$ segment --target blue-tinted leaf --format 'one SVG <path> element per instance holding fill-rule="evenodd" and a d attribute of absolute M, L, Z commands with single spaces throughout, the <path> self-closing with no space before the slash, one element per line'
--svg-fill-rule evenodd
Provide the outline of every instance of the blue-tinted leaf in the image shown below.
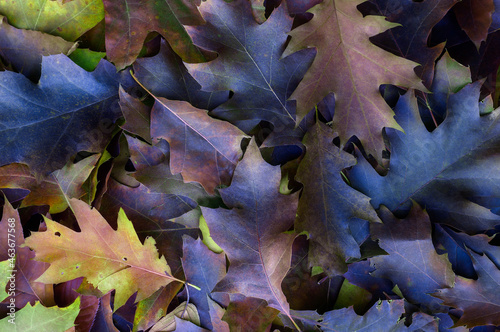
<path fill-rule="evenodd" d="M 342 274 L 348 271 L 346 262 L 348 258 L 361 258 L 359 247 L 351 231 L 351 225 L 357 230 L 356 220 L 367 220 L 373 222 L 380 222 L 374 210 L 369 203 L 369 198 L 348 186 L 343 180 L 340 172 L 345 168 L 356 164 L 353 156 L 341 150 L 332 143 L 334 135 L 330 128 L 322 123 L 318 123 L 309 130 L 304 139 L 304 144 L 307 150 L 304 158 L 301 162 L 298 169 L 296 179 L 305 185 L 300 199 L 296 227 L 297 232 L 307 231 L 311 240 L 309 258 L 310 266 L 321 266 L 330 276 Z"/>
<path fill-rule="evenodd" d="M 260 25 L 253 18 L 249 1 L 239 0 L 228 2 L 221 0 L 202 2 L 200 9 L 207 25 L 187 28 L 196 45 L 219 52 L 218 58 L 208 63 L 194 64 L 186 64 L 190 73 L 202 86 L 203 90 L 210 91 L 232 90 L 235 96 L 211 112 L 214 116 L 230 121 L 247 133 L 262 120 L 268 121 L 275 126 L 284 126 L 295 122 L 295 102 L 287 101 L 311 63 L 315 54 L 315 50 L 305 50 L 280 60 L 292 23 L 292 19 L 283 6 L 276 8 L 266 22 Z"/>
<path fill-rule="evenodd" d="M 500 187 L 496 180 L 500 178 L 500 170 L 498 166 L 500 162 L 500 128 L 497 111 L 481 117 L 478 103 L 481 82 L 476 82 L 465 87 L 448 98 L 448 113 L 444 122 L 432 132 L 428 132 L 420 119 L 416 100 L 411 90 L 401 97 L 396 107 L 396 119 L 404 129 L 405 133 L 387 128 L 387 133 L 391 146 L 391 155 L 389 171 L 385 177 L 380 176 L 363 158 L 359 158 L 358 163 L 349 174 L 352 186 L 372 198 L 371 204 L 376 208 L 383 204 L 396 213 L 408 212 L 411 198 L 425 207 L 431 218 L 450 225 L 467 232 L 477 232 L 493 228 L 500 223 L 500 216 L 494 214 L 486 208 L 467 200 L 468 196 L 481 196 L 500 197 Z"/>
<path fill-rule="evenodd" d="M 389 279 L 398 286 L 405 298 L 410 302 L 416 304 L 421 304 L 432 310 L 441 311 L 439 301 L 427 294 L 439 289 L 453 286 L 454 274 L 450 264 L 445 255 L 438 255 L 435 250 L 431 238 L 431 226 L 428 215 L 415 203 L 407 219 L 398 219 L 383 206 L 379 213 L 384 224 L 371 224 L 372 237 L 379 240 L 379 246 L 389 254 L 371 258 L 371 263 L 375 270 L 372 275 L 376 277 Z"/>
<path fill-rule="evenodd" d="M 218 106 L 227 100 L 229 96 L 229 91 L 211 92 L 201 91 L 201 86 L 188 72 L 184 64 L 180 58 L 163 39 L 159 54 L 150 58 L 142 58 L 137 60 L 133 66 L 137 79 L 150 91 L 156 96 L 172 100 L 188 101 L 195 107 L 210 110 Z"/>
<path fill-rule="evenodd" d="M 113 123 L 121 114 L 118 104 L 118 78 L 115 67 L 103 60 L 94 72 L 90 73 L 81 68 L 64 55 L 55 55 L 42 58 L 42 74 L 39 84 L 34 84 L 22 75 L 6 71 L 0 73 L 0 165 L 16 162 L 27 163 L 38 176 L 47 174 L 63 166 L 72 154 L 82 150 L 100 152 L 107 142 L 111 131 L 103 127 L 103 123 Z"/>

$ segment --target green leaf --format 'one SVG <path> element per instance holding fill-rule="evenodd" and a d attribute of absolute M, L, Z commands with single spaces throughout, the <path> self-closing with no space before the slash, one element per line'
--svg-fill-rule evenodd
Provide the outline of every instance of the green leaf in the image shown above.
<path fill-rule="evenodd" d="M 94 71 L 97 66 L 101 59 L 102 59 L 106 56 L 106 52 L 99 52 L 93 51 L 89 49 L 84 49 L 78 48 L 72 52 L 69 56 L 69 58 L 82 68 L 88 71 Z"/>
<path fill-rule="evenodd" d="M 38 332 L 42 331 L 63 332 L 75 326 L 74 322 L 80 311 L 80 298 L 78 297 L 72 304 L 67 307 L 61 308 L 56 306 L 47 308 L 38 302 L 33 306 L 29 304 L 15 313 L 15 318 L 8 316 L 0 321 L 0 330 L 4 331 L 21 332 Z M 16 324 L 11 323 L 11 318 L 14 323 Z"/>
<path fill-rule="evenodd" d="M 22 29 L 35 30 L 44 32 L 61 37 L 69 41 L 74 41 L 87 31 L 93 27 L 104 18 L 104 9 L 102 0 L 73 0 L 65 4 L 58 1 L 42 0 L 21 0 L 12 2 L 8 0 L 0 0 L 0 13 L 6 16 L 11 24 L 16 27 Z"/>

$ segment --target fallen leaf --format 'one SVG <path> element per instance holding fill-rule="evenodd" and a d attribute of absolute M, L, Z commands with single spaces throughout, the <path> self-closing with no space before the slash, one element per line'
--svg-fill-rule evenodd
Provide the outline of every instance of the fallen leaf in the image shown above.
<path fill-rule="evenodd" d="M 389 254 L 371 258 L 371 264 L 376 270 L 370 274 L 376 277 L 389 279 L 398 286 L 402 293 L 409 302 L 416 304 L 421 304 L 430 309 L 439 312 L 440 308 L 439 301 L 427 294 L 441 288 L 452 287 L 454 274 L 446 255 L 438 255 L 434 248 L 431 237 L 431 225 L 427 214 L 415 203 L 407 218 L 401 220 L 396 218 L 383 206 L 379 213 L 384 224 L 371 224 L 370 229 L 373 238 L 378 240 L 379 246 Z"/>
<path fill-rule="evenodd" d="M 336 111 L 333 120 L 334 128 L 339 134 L 342 146 L 354 135 L 358 137 L 367 152 L 373 155 L 377 160 L 381 159 L 384 146 L 382 135 L 382 127 L 401 128 L 393 118 L 393 112 L 379 93 L 379 86 L 385 83 L 426 90 L 412 69 L 418 64 L 387 52 L 371 43 L 369 37 L 395 26 L 378 16 L 363 17 L 357 8 L 364 0 L 326 0 L 308 11 L 314 15 L 312 20 L 288 33 L 292 38 L 283 54 L 284 57 L 305 48 L 315 47 L 318 53 L 312 65 L 290 98 L 297 101 L 297 123 L 319 102 L 331 92 L 335 93 Z"/>
<path fill-rule="evenodd" d="M 236 168 L 231 185 L 227 188 L 218 191 L 229 210 L 223 208 L 213 209 L 201 207 L 203 215 L 209 227 L 212 236 L 216 242 L 224 251 L 228 257 L 230 264 L 227 274 L 214 288 L 213 292 L 239 293 L 247 297 L 253 297 L 265 300 L 269 306 L 278 310 L 289 316 L 289 306 L 281 288 L 281 284 L 290 266 L 292 245 L 295 235 L 285 233 L 293 224 L 295 217 L 295 209 L 297 202 L 297 195 L 283 195 L 278 192 L 281 174 L 279 167 L 273 167 L 264 161 L 253 138 L 242 160 Z"/>
<path fill-rule="evenodd" d="M 463 310 L 463 314 L 453 327 L 464 325 L 470 328 L 483 325 L 500 325 L 500 298 L 497 290 L 500 286 L 500 271 L 486 255 L 480 255 L 470 252 L 474 266 L 478 276 L 477 280 L 468 279 L 458 276 L 455 279 L 455 287 L 438 290 L 432 295 L 443 300 L 443 304 L 455 307 Z"/>
<path fill-rule="evenodd" d="M 261 121 L 267 121 L 280 128 L 295 122 L 295 103 L 287 100 L 311 63 L 314 56 L 314 50 L 306 50 L 280 60 L 292 21 L 283 5 L 275 9 L 269 18 L 260 26 L 253 18 L 249 1 L 239 0 L 228 3 L 222 0 L 216 0 L 202 3 L 200 10 L 207 22 L 206 26 L 189 27 L 188 30 L 194 41 L 199 46 L 216 51 L 219 55 L 216 59 L 206 63 L 186 64 L 190 74 L 201 84 L 204 91 L 232 90 L 234 94 L 230 100 L 212 111 L 211 115 L 231 122 L 247 133 Z"/>
<path fill-rule="evenodd" d="M 115 310 L 123 305 L 131 295 L 137 292 L 137 302 L 149 296 L 158 289 L 174 281 L 181 281 L 173 277 L 164 257 L 159 258 L 154 239 L 148 237 L 143 244 L 139 241 L 132 224 L 121 209 L 118 215 L 118 228 L 115 232 L 100 214 L 81 201 L 74 199 L 70 199 L 70 206 L 77 219 L 81 232 L 76 232 L 49 219 L 45 218 L 47 225 L 47 232 L 33 233 L 26 241 L 26 245 L 36 252 L 36 260 L 51 263 L 50 267 L 36 280 L 46 283 L 59 283 L 80 277 L 84 277 L 102 292 L 107 293 L 115 288 Z M 137 282 L 145 278 L 149 278 L 147 284 Z"/>

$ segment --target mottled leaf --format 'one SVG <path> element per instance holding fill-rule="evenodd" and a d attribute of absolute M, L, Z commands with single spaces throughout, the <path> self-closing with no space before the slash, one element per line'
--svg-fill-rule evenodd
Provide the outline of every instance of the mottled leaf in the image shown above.
<path fill-rule="evenodd" d="M 281 126 L 295 122 L 295 103 L 287 100 L 301 79 L 311 62 L 315 52 L 311 50 L 306 50 L 280 60 L 292 21 L 283 6 L 277 7 L 266 21 L 260 25 L 253 18 L 249 1 L 239 0 L 228 3 L 222 0 L 204 1 L 200 7 L 203 16 L 207 22 L 206 26 L 190 27 L 188 30 L 197 45 L 216 51 L 219 55 L 215 60 L 205 63 L 186 65 L 191 75 L 202 85 L 202 89 L 206 91 L 232 90 L 235 94 L 230 100 L 213 110 L 211 114 L 219 118 L 228 120 L 247 133 L 262 120 L 268 121 L 275 126 Z"/>
<path fill-rule="evenodd" d="M 187 197 L 153 192 L 142 185 L 137 188 L 132 188 L 119 184 L 115 181 L 110 181 L 108 191 L 104 196 L 100 210 L 103 216 L 113 224 L 121 207 L 133 222 L 139 236 L 142 240 L 149 236 L 156 240 L 158 251 L 165 256 L 174 274 L 180 269 L 181 265 L 180 257 L 182 257 L 182 235 L 188 234 L 196 238 L 199 234 L 198 224 L 199 210 L 193 210 L 197 204 Z M 184 223 L 183 218 L 189 219 Z"/>
<path fill-rule="evenodd" d="M 22 29 L 35 30 L 58 36 L 70 41 L 74 41 L 87 31 L 93 27 L 104 18 L 104 8 L 101 0 L 74 0 L 65 4 L 55 1 L 21 0 L 13 2 L 9 0 L 0 0 L 0 13 L 6 16 L 11 24 L 16 27 Z"/>
<path fill-rule="evenodd" d="M 104 293 L 115 289 L 115 310 L 124 304 L 128 298 L 136 292 L 138 301 L 147 297 L 160 288 L 174 281 L 181 281 L 173 277 L 164 257 L 159 258 L 154 239 L 150 238 L 146 239 L 144 245 L 140 242 L 130 221 L 121 209 L 118 215 L 118 228 L 115 232 L 98 211 L 75 199 L 70 199 L 70 206 L 77 219 L 81 232 L 76 232 L 49 219 L 45 218 L 47 225 L 47 232 L 33 233 L 26 241 L 26 245 L 36 251 L 36 260 L 51 263 L 50 267 L 37 281 L 48 283 L 58 283 L 85 276 L 89 282 Z M 148 278 L 148 283 L 138 282 L 144 278 Z"/>
<path fill-rule="evenodd" d="M 33 186 L 29 188 L 31 192 L 23 201 L 23 206 L 38 205 L 50 205 L 49 213 L 58 213 L 64 211 L 68 206 L 68 199 L 73 198 L 81 198 L 85 193 L 81 186 L 89 176 L 100 156 L 96 154 L 82 160 L 75 164 L 71 160 L 61 169 L 53 172 L 38 185 Z"/>
<path fill-rule="evenodd" d="M 292 245 L 295 235 L 291 234 L 285 234 L 293 224 L 295 217 L 295 209 L 297 202 L 297 195 L 283 195 L 279 193 L 280 173 L 279 167 L 273 167 L 264 161 L 254 140 L 252 140 L 242 160 L 236 168 L 231 185 L 227 188 L 219 190 L 223 200 L 230 210 L 222 208 L 212 209 L 202 207 L 202 211 L 213 237 L 216 242 L 225 252 L 230 262 L 230 266 L 227 274 L 217 285 L 213 291 L 217 292 L 240 293 L 248 297 L 253 297 L 266 300 L 270 307 L 277 309 L 289 317 L 289 306 L 281 288 L 281 283 L 290 267 Z"/>
<path fill-rule="evenodd" d="M 389 254 L 371 258 L 371 264 L 376 268 L 371 274 L 376 277 L 389 279 L 397 285 L 407 300 L 416 304 L 422 304 L 431 309 L 439 311 L 439 301 L 427 294 L 441 288 L 452 287 L 454 274 L 450 263 L 445 255 L 438 255 L 434 248 L 431 237 L 431 226 L 428 215 L 415 203 L 407 218 L 401 220 L 396 218 L 384 206 L 379 211 L 384 224 L 371 224 L 371 233 L 373 238 L 378 240 L 379 246 Z"/>
<path fill-rule="evenodd" d="M 438 290 L 433 295 L 443 300 L 444 304 L 458 308 L 463 310 L 463 314 L 454 326 L 466 325 L 469 328 L 476 326 L 487 325 L 500 325 L 500 298 L 498 290 L 500 286 L 500 271 L 491 261 L 486 255 L 479 255 L 470 252 L 478 276 L 477 280 L 468 279 L 460 277 L 455 277 L 455 286 L 452 288 Z"/>
<path fill-rule="evenodd" d="M 152 326 L 162 318 L 167 310 L 172 300 L 177 294 L 182 287 L 182 284 L 178 283 L 171 283 L 156 292 L 148 298 L 141 301 L 137 304 L 137 309 L 135 312 L 134 323 L 134 327 L 133 331 L 147 330 L 148 328 Z"/>
<path fill-rule="evenodd" d="M 228 307 L 222 319 L 230 325 L 230 331 L 234 330 L 244 332 L 262 332 L 267 331 L 271 323 L 279 313 L 279 311 L 267 305 L 266 301 L 255 298 L 239 296 L 240 297 L 234 297 Z"/>
<path fill-rule="evenodd" d="M 350 137 L 355 135 L 359 138 L 365 149 L 377 159 L 381 159 L 384 146 L 382 135 L 382 127 L 401 129 L 393 118 L 393 112 L 379 93 L 379 85 L 384 84 L 391 84 L 414 88 L 425 89 L 412 69 L 418 64 L 391 54 L 372 44 L 368 38 L 395 26 L 378 16 L 368 16 L 364 18 L 357 8 L 364 0 L 327 0 L 308 11 L 314 14 L 313 20 L 289 32 L 292 38 L 285 51 L 284 56 L 291 54 L 304 48 L 317 47 L 318 54 L 312 65 L 290 99 L 297 101 L 298 120 L 302 119 L 315 105 L 331 92 L 335 93 L 336 111 L 333 120 L 335 130 L 339 133 L 341 144 L 345 144 Z"/>
<path fill-rule="evenodd" d="M 120 0 L 122 1 L 104 0 L 106 27 L 106 52 L 109 59 L 120 69 L 132 64 L 136 59 L 140 52 L 145 39 L 149 31 L 156 31 L 166 38 L 172 48 L 187 62 L 197 62 L 205 60 L 205 54 L 193 44 L 183 25 L 202 25 L 204 21 L 199 12 L 195 1 L 183 0 L 164 0 L 142 1 Z"/>
<path fill-rule="evenodd" d="M 347 270 L 347 258 L 361 258 L 359 247 L 350 231 L 350 222 L 354 219 L 361 219 L 373 222 L 380 222 L 374 209 L 370 206 L 369 198 L 348 186 L 343 180 L 340 171 L 355 164 L 355 157 L 337 148 L 332 142 L 334 135 L 330 128 L 320 122 L 308 130 L 303 142 L 306 147 L 306 153 L 298 168 L 296 179 L 305 186 L 300 199 L 296 227 L 297 232 L 307 231 L 311 240 L 309 256 L 310 266 L 321 266 L 330 276 L 344 274 Z"/>
<path fill-rule="evenodd" d="M 71 155 L 82 150 L 98 152 L 103 148 L 110 133 L 100 128 L 102 121 L 114 122 L 122 114 L 117 104 L 118 92 L 118 76 L 114 67 L 109 63 L 103 60 L 94 72 L 90 73 L 79 67 L 64 55 L 55 55 L 42 58 L 42 76 L 39 84 L 34 84 L 22 75 L 10 72 L 0 72 L 0 124 L 0 165 L 18 162 L 27 164 L 38 178 L 64 166 Z"/>

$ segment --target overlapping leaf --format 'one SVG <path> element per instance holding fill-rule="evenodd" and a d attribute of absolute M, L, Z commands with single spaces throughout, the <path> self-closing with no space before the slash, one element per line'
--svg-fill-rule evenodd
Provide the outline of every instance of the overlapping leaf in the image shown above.
<path fill-rule="evenodd" d="M 246 135 L 236 127 L 227 122 L 216 119 L 210 117 L 205 110 L 196 108 L 187 102 L 167 100 L 158 96 L 151 112 L 151 133 L 153 137 L 165 139 L 170 144 L 170 168 L 173 174 L 181 173 L 185 182 L 195 181 L 200 183 L 208 193 L 213 194 L 216 186 L 228 185 L 237 162 L 242 155 L 241 142 Z"/>
<path fill-rule="evenodd" d="M 189 282 L 198 286 L 202 290 L 195 292 L 190 292 L 190 301 L 197 307 L 200 318 L 200 326 L 212 330 L 212 321 L 215 317 L 211 318 L 210 309 L 210 302 L 211 292 L 217 283 L 224 275 L 226 271 L 226 260 L 224 254 L 217 254 L 211 251 L 204 245 L 200 239 L 195 240 L 188 236 L 183 236 L 183 252 L 182 263 L 185 276 Z"/>
<path fill-rule="evenodd" d="M 5 301 L 15 301 L 15 305 L 19 308 L 23 307 L 28 303 L 34 305 L 36 300 L 45 306 L 49 306 L 54 305 L 54 294 L 52 288 L 53 284 L 43 284 L 35 280 L 48 268 L 49 264 L 32 260 L 35 255 L 29 248 L 21 247 L 24 242 L 23 229 L 21 225 L 21 220 L 18 211 L 13 209 L 9 201 L 5 200 L 3 211 L 2 220 L 0 223 L 0 234 L 2 234 L 0 241 L 0 247 L 2 250 L 0 256 L 0 260 L 6 260 L 9 264 L 7 271 L 11 271 L 6 275 L 10 278 L 13 274 L 15 277 L 15 291 L 13 296 L 9 286 L 9 296 Z"/>
<path fill-rule="evenodd" d="M 137 292 L 137 300 L 141 300 L 149 296 L 159 288 L 179 280 L 173 277 L 164 257 L 159 258 L 155 245 L 155 241 L 151 238 L 146 239 L 144 245 L 139 241 L 132 224 L 121 209 L 118 215 L 118 228 L 115 232 L 99 213 L 81 201 L 74 199 L 70 199 L 71 207 L 78 221 L 81 232 L 76 232 L 49 219 L 45 219 L 47 226 L 46 232 L 33 233 L 26 241 L 26 245 L 36 251 L 36 260 L 50 263 L 50 266 L 37 281 L 48 283 L 59 283 L 80 277 L 84 277 L 103 293 L 116 289 L 115 300 L 115 310 L 123 305 L 131 295 Z M 140 282 L 147 277 L 148 283 Z"/>
<path fill-rule="evenodd" d="M 42 56 L 46 56 L 61 53 L 69 55 L 77 45 L 74 43 L 66 41 L 63 38 L 36 31 L 17 29 L 8 24 L 6 18 L 0 16 L 1 23 L 0 28 L 0 53 L 4 59 L 8 61 L 17 71 L 22 73 L 27 77 L 35 81 L 39 79 L 41 71 Z"/>
<path fill-rule="evenodd" d="M 160 51 L 156 56 L 149 58 L 140 58 L 134 64 L 134 71 L 137 78 L 144 86 L 156 96 L 172 100 L 180 100 L 187 101 L 195 107 L 210 110 L 218 106 L 227 100 L 229 96 L 229 91 L 224 91 L 210 92 L 202 91 L 199 83 L 188 73 L 187 69 L 181 59 L 163 39 L 160 46 Z"/>
<path fill-rule="evenodd" d="M 438 331 L 437 324 L 433 317 L 428 315 L 423 316 L 419 313 L 418 319 L 414 316 L 412 325 L 406 328 L 404 320 L 399 319 L 404 312 L 404 300 L 396 300 L 394 301 L 383 301 L 378 304 L 374 305 L 362 316 L 357 315 L 351 307 L 343 309 L 330 311 L 324 314 L 324 318 L 321 325 L 324 325 L 324 330 L 341 331 L 389 331 L 393 332 L 398 331 Z"/>
<path fill-rule="evenodd" d="M 395 26 L 378 16 L 368 16 L 364 18 L 356 7 L 364 0 L 327 0 L 309 10 L 314 14 L 313 20 L 289 32 L 292 38 L 285 51 L 284 56 L 291 54 L 304 48 L 316 47 L 318 53 L 312 65 L 291 97 L 297 104 L 298 120 L 302 119 L 311 109 L 329 93 L 335 93 L 336 109 L 333 122 L 343 145 L 353 134 L 359 138 L 367 152 L 371 153 L 375 158 L 380 159 L 384 145 L 382 137 L 382 127 L 400 128 L 393 118 L 393 112 L 379 93 L 379 85 L 384 84 L 391 84 L 414 88 L 425 89 L 412 69 L 418 64 L 389 53 L 371 43 L 369 37 Z"/>
<path fill-rule="evenodd" d="M 275 9 L 266 22 L 260 25 L 253 18 L 249 1 L 239 0 L 228 3 L 222 0 L 206 1 L 200 7 L 203 16 L 207 22 L 206 26 L 190 27 L 188 31 L 197 45 L 216 51 L 219 55 L 217 59 L 207 63 L 186 65 L 191 75 L 202 85 L 202 89 L 206 91 L 232 90 L 235 94 L 229 101 L 216 108 L 212 113 L 216 117 L 230 121 L 247 133 L 262 120 L 268 121 L 276 127 L 282 127 L 295 121 L 295 103 L 287 100 L 301 79 L 314 57 L 314 50 L 306 50 L 280 60 L 287 37 L 286 33 L 290 30 L 292 22 L 283 5 Z"/>
<path fill-rule="evenodd" d="M 337 148 L 332 142 L 334 135 L 330 128 L 321 123 L 317 123 L 307 132 L 303 142 L 306 147 L 306 154 L 298 169 L 296 179 L 305 186 L 299 203 L 296 227 L 297 232 L 307 231 L 311 240 L 309 258 L 311 266 L 321 266 L 330 275 L 340 275 L 348 271 L 346 262 L 347 258 L 360 258 L 359 246 L 350 231 L 350 222 L 354 219 L 361 219 L 373 222 L 380 222 L 374 209 L 370 206 L 369 198 L 348 186 L 343 180 L 340 171 L 355 164 L 355 160 L 353 156 Z"/>
<path fill-rule="evenodd" d="M 492 20 L 492 15 L 495 11 L 494 0 L 464 0 L 457 3 L 453 8 L 458 20 L 459 24 L 476 46 L 479 50 L 482 42 L 486 40 Z"/>
<path fill-rule="evenodd" d="M 79 297 L 74 303 L 69 306 L 64 308 L 54 307 L 47 308 L 38 302 L 33 306 L 29 305 L 15 313 L 14 323 L 9 322 L 10 316 L 7 317 L 0 320 L 0 329 L 5 331 L 22 332 L 53 331 L 65 331 L 75 326 L 74 322 L 79 312 L 80 301 Z"/>
<path fill-rule="evenodd" d="M 389 279 L 397 285 L 407 300 L 415 304 L 422 304 L 432 310 L 439 311 L 439 301 L 427 294 L 442 288 L 453 286 L 453 279 L 454 275 L 450 264 L 445 255 L 438 255 L 433 246 L 431 236 L 431 226 L 429 218 L 419 206 L 415 204 L 407 218 L 401 220 L 396 218 L 383 206 L 380 211 L 383 224 L 371 224 L 371 233 L 373 238 L 378 240 L 379 246 L 389 254 L 371 258 L 371 263 L 376 269 L 371 274 L 376 277 Z"/>
<path fill-rule="evenodd" d="M 12 2 L 8 0 L 0 0 L 0 13 L 6 16 L 11 24 L 18 28 L 45 32 L 49 34 L 56 35 L 70 41 L 74 41 L 87 31 L 93 27 L 104 18 L 104 8 L 101 0 L 73 0 L 65 4 L 59 1 L 49 1 L 23 0 Z"/>
<path fill-rule="evenodd" d="M 216 242 L 226 253 L 231 264 L 227 274 L 217 285 L 213 290 L 217 292 L 239 293 L 249 297 L 253 297 L 266 300 L 270 307 L 280 310 L 289 317 L 289 306 L 281 288 L 281 283 L 290 267 L 291 252 L 294 235 L 284 233 L 292 226 L 294 221 L 297 201 L 297 195 L 283 195 L 279 193 L 280 172 L 279 168 L 271 166 L 264 161 L 254 140 L 252 140 L 242 160 L 237 167 L 230 187 L 223 189 L 219 191 L 225 204 L 231 209 L 211 209 L 202 207 L 202 212 L 210 229 L 211 234 Z"/>
<path fill-rule="evenodd" d="M 431 86 L 433 80 L 435 60 L 439 57 L 444 47 L 444 42 L 433 47 L 428 47 L 428 40 L 432 29 L 459 0 L 397 1 L 391 2 L 384 0 L 369 0 L 376 5 L 377 13 L 386 16 L 389 21 L 401 24 L 393 28 L 380 35 L 374 37 L 374 42 L 395 54 L 416 62 L 422 66 L 415 69 L 423 80 L 427 87 Z"/>
<path fill-rule="evenodd" d="M 145 39 L 149 31 L 156 31 L 166 38 L 172 47 L 185 61 L 196 62 L 205 60 L 205 54 L 193 44 L 183 25 L 202 25 L 204 21 L 199 12 L 195 1 L 181 0 L 165 0 L 137 1 L 125 0 L 121 1 L 103 0 L 106 13 L 106 49 L 108 57 L 120 70 L 133 63 L 139 54 Z"/>
<path fill-rule="evenodd" d="M 22 75 L 6 71 L 0 73 L 0 134 L 0 165 L 17 162 L 26 163 L 38 178 L 64 166 L 71 156 L 81 150 L 100 152 L 106 143 L 106 138 L 111 134 L 100 129 L 101 121 L 113 122 L 122 114 L 116 102 L 118 97 L 118 77 L 115 67 L 103 60 L 93 73 L 87 72 L 62 55 L 53 55 L 42 59 L 42 75 L 39 84 L 34 84 Z"/>
<path fill-rule="evenodd" d="M 386 130 L 391 146 L 390 170 L 383 178 L 362 158 L 358 158 L 358 164 L 352 170 L 349 177 L 353 186 L 372 198 L 372 205 L 377 209 L 382 203 L 394 212 L 408 210 L 411 198 L 425 207 L 430 216 L 464 231 L 475 232 L 493 228 L 500 223 L 500 217 L 487 209 L 466 199 L 475 196 L 500 197 L 500 189 L 493 180 L 500 176 L 498 169 L 498 151 L 500 136 L 500 128 L 497 111 L 481 116 L 478 102 L 480 89 L 480 81 L 465 87 L 455 94 L 448 96 L 446 120 L 432 132 L 427 131 L 421 120 L 415 98 L 411 90 L 402 97 L 396 107 L 397 119 L 404 129 L 405 133 L 394 130 Z"/>
<path fill-rule="evenodd" d="M 460 277 L 456 277 L 454 287 L 450 289 L 443 289 L 438 291 L 433 295 L 443 300 L 444 304 L 459 308 L 463 310 L 463 314 L 455 326 L 465 325 L 470 328 L 475 326 L 486 325 L 500 325 L 500 298 L 498 290 L 500 286 L 500 271 L 491 261 L 486 255 L 479 255 L 471 253 L 473 260 L 474 266 L 478 275 L 478 280 L 467 279 Z"/>

